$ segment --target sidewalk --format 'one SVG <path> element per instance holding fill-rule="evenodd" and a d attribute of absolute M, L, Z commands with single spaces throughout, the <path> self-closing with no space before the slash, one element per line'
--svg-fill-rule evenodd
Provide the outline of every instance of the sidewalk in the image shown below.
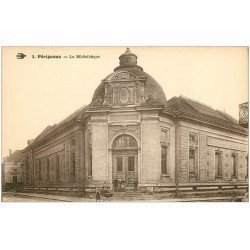
<path fill-rule="evenodd" d="M 138 197 L 132 197 L 134 198 L 123 196 L 125 197 L 113 197 L 109 199 L 105 198 L 102 197 L 101 202 L 205 202 L 232 201 L 233 197 L 232 196 L 224 197 L 226 196 L 212 197 L 194 197 L 186 198 L 188 197 L 180 198 L 161 196 L 161 197 L 153 195 L 148 195 L 144 196 L 145 195 Z M 62 202 L 96 202 L 95 198 L 87 198 L 73 197 L 58 195 L 45 194 L 29 193 L 19 193 L 7 192 L 2 194 L 11 194 L 19 197 L 23 197 L 25 203 L 25 198 L 39 198 L 44 199 L 49 201 Z"/>

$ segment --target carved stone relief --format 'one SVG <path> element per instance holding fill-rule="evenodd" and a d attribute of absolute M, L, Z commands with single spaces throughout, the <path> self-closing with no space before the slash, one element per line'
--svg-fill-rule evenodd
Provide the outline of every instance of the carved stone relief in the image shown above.
<path fill-rule="evenodd" d="M 115 75 L 111 78 L 112 81 L 119 80 L 135 80 L 137 78 L 134 74 L 127 72 L 123 72 L 119 73 Z"/>
<path fill-rule="evenodd" d="M 110 106 L 117 106 L 136 105 L 140 105 L 144 103 L 145 103 L 145 95 L 144 91 L 146 79 L 141 79 L 137 77 L 131 73 L 127 72 L 122 72 L 118 74 L 117 74 L 110 79 L 110 80 L 105 83 L 105 87 L 104 104 Z"/>
<path fill-rule="evenodd" d="M 103 83 L 105 86 L 104 90 L 104 94 L 95 98 L 92 103 L 92 106 L 99 107 L 105 105 L 111 107 L 115 106 L 120 107 L 118 106 L 138 105 L 142 105 L 146 103 L 147 99 L 145 96 L 145 87 L 147 79 L 145 77 L 141 78 L 129 72 L 120 72 L 109 79 L 105 79 Z"/>
<path fill-rule="evenodd" d="M 109 141 L 110 140 L 111 140 L 117 135 L 120 133 L 125 133 L 123 134 L 129 133 L 133 134 L 136 138 L 140 139 L 141 137 L 141 130 L 140 125 L 109 125 L 108 130 Z"/>
<path fill-rule="evenodd" d="M 105 85 L 105 89 L 104 102 L 105 105 L 111 106 L 113 101 L 113 85 L 111 83 L 107 82 Z"/>

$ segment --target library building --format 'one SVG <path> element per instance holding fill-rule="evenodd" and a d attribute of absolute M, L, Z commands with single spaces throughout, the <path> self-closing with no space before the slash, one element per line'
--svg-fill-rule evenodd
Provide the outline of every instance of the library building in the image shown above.
<path fill-rule="evenodd" d="M 92 103 L 77 110 L 59 123 L 55 125 L 46 127 L 35 139 L 29 140 L 26 148 L 22 150 L 24 157 L 23 169 L 24 169 L 23 179 L 26 186 L 69 186 L 78 187 L 83 186 L 93 188 L 107 185 L 113 187 L 114 180 L 124 181 L 126 186 L 133 186 L 136 179 L 139 188 L 144 187 L 158 187 L 172 185 L 176 183 L 194 183 L 243 182 L 248 180 L 248 129 L 237 120 L 224 112 L 216 110 L 207 105 L 183 96 L 175 97 L 167 100 L 161 85 L 158 83 L 137 64 L 138 57 L 128 48 L 119 58 L 119 65 L 99 85 L 93 94 Z"/>

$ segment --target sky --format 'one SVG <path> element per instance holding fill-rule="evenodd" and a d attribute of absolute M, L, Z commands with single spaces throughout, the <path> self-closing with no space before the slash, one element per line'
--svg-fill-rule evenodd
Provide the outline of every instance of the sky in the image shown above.
<path fill-rule="evenodd" d="M 90 103 L 94 92 L 97 87 L 106 76 L 113 72 L 114 68 L 119 65 L 119 56 L 126 51 L 126 47 L 2 47 L 2 156 L 8 155 L 9 149 L 15 150 L 26 148 L 27 140 L 35 138 L 46 126 L 56 124 L 79 108 Z M 168 99 L 182 95 L 206 104 L 216 109 L 223 110 L 238 120 L 239 104 L 248 101 L 248 47 L 130 47 L 131 51 L 138 56 L 138 64 L 161 85 Z M 26 55 L 23 60 L 15 58 L 18 52 Z M 38 55 L 49 56 L 62 56 L 59 58 L 38 58 Z M 76 55 L 86 55 L 84 58 L 76 58 Z M 96 56 L 96 58 L 86 58 L 90 55 Z"/>

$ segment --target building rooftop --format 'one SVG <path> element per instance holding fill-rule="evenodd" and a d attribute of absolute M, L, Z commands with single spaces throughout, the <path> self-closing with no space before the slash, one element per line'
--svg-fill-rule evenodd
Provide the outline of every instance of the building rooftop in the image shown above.
<path fill-rule="evenodd" d="M 222 128 L 227 129 L 246 134 L 248 134 L 248 130 L 239 125 L 239 122 L 234 118 L 228 114 L 222 111 L 216 110 L 209 106 L 200 102 L 191 99 L 186 97 L 181 96 L 179 97 L 174 97 L 167 101 L 167 107 L 166 111 L 170 110 L 175 113 L 175 116 L 181 118 L 186 118 L 206 123 L 217 126 Z"/>
<path fill-rule="evenodd" d="M 18 163 L 22 163 L 24 158 L 24 156 L 21 150 L 17 150 L 15 151 L 10 155 L 8 156 L 10 157 L 6 157 L 5 162 L 9 162 L 17 164 Z"/>
<path fill-rule="evenodd" d="M 53 132 L 65 126 L 78 118 L 80 118 L 83 114 L 84 116 L 85 111 L 87 106 L 85 104 L 84 106 L 78 109 L 74 112 L 72 113 L 60 122 L 57 124 L 52 125 L 54 126 L 49 125 L 36 137 L 30 145 L 27 146 L 33 145 L 40 141 L 44 139 L 48 136 Z"/>

